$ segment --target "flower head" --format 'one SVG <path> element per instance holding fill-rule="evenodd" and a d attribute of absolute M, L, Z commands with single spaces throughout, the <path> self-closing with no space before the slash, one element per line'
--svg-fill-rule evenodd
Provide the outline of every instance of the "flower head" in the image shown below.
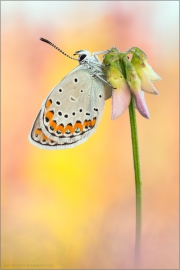
<path fill-rule="evenodd" d="M 103 70 L 106 76 L 106 80 L 110 83 L 113 89 L 112 94 L 112 119 L 115 119 L 121 115 L 126 109 L 129 105 L 132 93 L 136 106 L 136 107 L 140 114 L 146 118 L 149 118 L 149 114 L 147 106 L 145 100 L 143 91 L 153 94 L 159 94 L 151 81 L 156 81 L 161 79 L 154 71 L 147 61 L 147 57 L 143 51 L 136 47 L 133 47 L 124 53 L 120 52 L 117 48 L 113 47 L 108 53 L 104 55 L 104 59 L 103 62 L 104 66 Z M 131 62 L 127 56 L 127 55 L 131 53 L 133 54 Z"/>

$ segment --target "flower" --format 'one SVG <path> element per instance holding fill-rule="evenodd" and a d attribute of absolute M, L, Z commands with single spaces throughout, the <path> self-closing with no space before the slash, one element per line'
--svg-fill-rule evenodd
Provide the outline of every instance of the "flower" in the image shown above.
<path fill-rule="evenodd" d="M 136 47 L 133 47 L 124 53 L 120 52 L 117 48 L 113 47 L 109 51 L 104 57 L 103 62 L 104 66 L 103 70 L 106 76 L 106 80 L 110 83 L 113 89 L 112 92 L 112 119 L 115 119 L 121 115 L 126 109 L 129 105 L 131 98 L 131 93 L 133 97 L 137 109 L 142 116 L 149 119 L 149 112 L 145 100 L 144 96 L 144 92 L 158 95 L 158 93 L 151 81 L 157 81 L 161 79 L 159 75 L 157 75 L 147 61 L 147 57 L 143 51 Z M 131 61 L 129 59 L 127 55 L 131 53 L 133 54 Z"/>
<path fill-rule="evenodd" d="M 106 54 L 102 63 L 106 65 L 103 69 L 104 73 L 106 74 L 106 78 L 113 88 L 112 93 L 112 119 L 115 119 L 121 115 L 126 109 L 129 105 L 131 97 L 131 93 L 130 93 L 128 84 L 127 84 L 126 80 L 122 74 L 120 66 L 119 61 L 112 61 L 113 55 L 109 54 Z"/>

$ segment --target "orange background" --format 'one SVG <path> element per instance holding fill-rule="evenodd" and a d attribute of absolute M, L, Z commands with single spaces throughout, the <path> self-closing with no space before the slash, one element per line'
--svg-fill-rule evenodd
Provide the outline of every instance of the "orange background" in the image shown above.
<path fill-rule="evenodd" d="M 133 165 L 128 110 L 116 120 L 111 121 L 111 99 L 106 102 L 102 119 L 95 133 L 84 143 L 72 149 L 51 151 L 37 148 L 28 142 L 28 134 L 43 101 L 53 87 L 78 64 L 67 58 L 43 42 L 39 41 L 40 36 L 48 39 L 70 55 L 81 49 L 86 49 L 92 52 L 107 49 L 115 45 L 123 52 L 132 46 L 139 46 L 148 56 L 148 61 L 153 68 L 163 79 L 155 84 L 160 96 L 145 94 L 151 120 L 144 119 L 137 111 L 142 172 L 143 194 L 142 262 L 140 266 L 144 269 L 178 269 L 178 241 L 179 237 L 178 224 L 179 217 L 178 208 L 179 145 L 178 141 L 179 133 L 179 96 L 178 87 L 179 71 L 178 66 L 179 54 L 178 50 L 179 40 L 179 5 L 178 1 L 85 1 L 27 1 L 17 2 L 3 1 L 1 3 L 2 17 L 2 183 L 2 269 L 134 269 L 135 211 L 135 195 Z"/>

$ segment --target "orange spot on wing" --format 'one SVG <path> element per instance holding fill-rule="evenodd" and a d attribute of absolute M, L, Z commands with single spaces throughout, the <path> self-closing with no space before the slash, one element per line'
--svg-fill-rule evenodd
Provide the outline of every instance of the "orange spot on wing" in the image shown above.
<path fill-rule="evenodd" d="M 67 125 L 65 128 L 65 132 L 66 130 L 70 130 L 70 133 L 73 133 L 74 132 L 74 128 L 70 125 Z"/>
<path fill-rule="evenodd" d="M 76 128 L 79 128 L 82 133 L 83 129 L 83 125 L 80 123 L 76 123 L 74 126 L 74 130 L 76 130 Z"/>
<path fill-rule="evenodd" d="M 96 122 L 96 118 L 93 118 L 92 122 L 91 120 L 91 124 L 94 128 L 94 126 Z"/>
<path fill-rule="evenodd" d="M 51 111 L 47 111 L 49 112 L 46 112 L 45 117 L 46 117 L 50 120 L 48 121 L 52 120 L 52 119 L 54 115 L 55 114 Z"/>
<path fill-rule="evenodd" d="M 56 133 L 59 129 L 63 135 L 64 134 L 65 130 L 63 126 L 62 125 L 58 125 L 57 127 L 56 125 Z"/>
<path fill-rule="evenodd" d="M 43 131 L 39 128 L 37 129 L 36 129 L 35 133 L 36 135 L 40 135 L 42 132 Z"/>
<path fill-rule="evenodd" d="M 50 126 L 51 126 L 55 129 L 52 131 L 56 131 L 56 126 L 57 128 L 56 122 L 52 121 L 50 122 Z"/>
<path fill-rule="evenodd" d="M 90 121 L 85 120 L 83 124 L 83 126 L 89 127 L 87 126 L 89 126 L 88 122 Z"/>
<path fill-rule="evenodd" d="M 52 100 L 50 98 L 49 101 L 48 99 L 45 106 L 47 110 L 51 105 L 52 103 Z"/>
<path fill-rule="evenodd" d="M 42 140 L 46 140 L 44 141 L 48 140 L 48 137 L 43 134 L 42 136 Z"/>
<path fill-rule="evenodd" d="M 91 120 L 89 120 L 88 119 L 87 124 L 88 127 L 91 126 Z"/>
<path fill-rule="evenodd" d="M 93 120 L 85 120 L 83 124 L 83 126 L 87 127 L 91 126 L 94 127 L 96 122 L 96 117 L 94 117 Z"/>

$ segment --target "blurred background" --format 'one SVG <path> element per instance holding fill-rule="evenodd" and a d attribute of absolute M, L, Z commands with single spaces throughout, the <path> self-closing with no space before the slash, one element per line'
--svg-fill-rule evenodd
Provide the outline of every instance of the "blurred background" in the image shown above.
<path fill-rule="evenodd" d="M 118 120 L 111 121 L 111 98 L 106 103 L 102 119 L 95 133 L 84 143 L 72 149 L 51 151 L 37 148 L 28 142 L 28 134 L 43 101 L 53 87 L 68 73 L 78 65 L 38 39 L 41 37 L 48 39 L 70 55 L 83 48 L 92 52 L 108 49 L 113 45 L 124 51 L 133 46 L 139 46 L 148 56 L 148 61 L 153 68 L 163 79 L 155 84 L 160 96 L 145 94 L 151 120 L 144 119 L 137 111 L 142 172 L 143 192 L 142 261 L 141 269 L 178 269 L 179 255 L 178 245 L 179 233 L 178 227 L 179 217 L 178 199 L 179 187 L 178 183 L 179 171 L 179 91 L 179 1 L 21 1 L 1 1 L 2 61 L 2 104 L 2 265 L 3 269 L 134 269 L 135 215 L 135 189 L 128 109 Z"/>

